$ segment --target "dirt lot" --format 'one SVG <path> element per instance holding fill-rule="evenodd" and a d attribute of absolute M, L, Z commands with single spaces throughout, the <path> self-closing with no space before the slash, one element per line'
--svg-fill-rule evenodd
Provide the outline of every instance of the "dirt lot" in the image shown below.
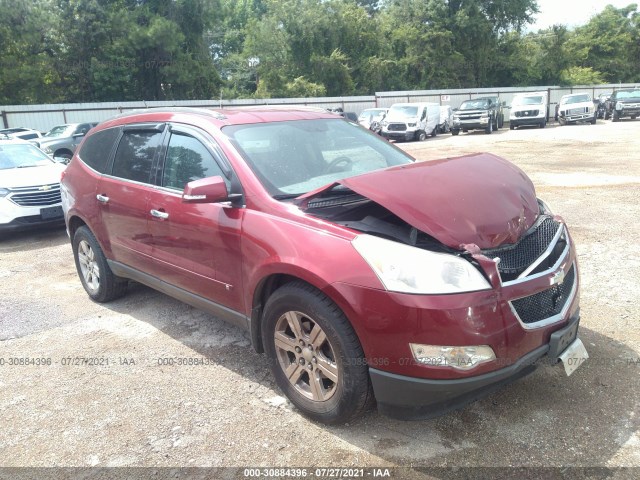
<path fill-rule="evenodd" d="M 363 466 L 640 466 L 640 333 L 637 307 L 640 302 L 640 121 L 599 124 L 533 129 L 442 136 L 401 146 L 422 161 L 480 151 L 494 152 L 516 163 L 534 180 L 540 197 L 567 220 L 577 245 L 582 277 L 582 338 L 592 358 L 568 379 L 560 367 L 541 366 L 534 374 L 459 412 L 429 421 L 404 422 L 387 419 L 374 411 L 350 425 L 331 427 L 317 425 L 300 416 L 281 396 L 262 357 L 251 350 L 247 336 L 234 327 L 141 285 L 132 286 L 127 297 L 105 306 L 90 302 L 76 276 L 70 245 L 63 229 L 10 235 L 0 240 L 0 357 L 6 360 L 0 368 L 0 466 Z M 203 359 L 208 365 L 174 366 L 158 365 L 167 357 Z M 51 358 L 52 365 L 36 366 L 7 365 L 9 358 Z M 109 365 L 67 364 L 75 357 L 106 359 Z M 619 470 L 613 479 L 627 475 Z"/>

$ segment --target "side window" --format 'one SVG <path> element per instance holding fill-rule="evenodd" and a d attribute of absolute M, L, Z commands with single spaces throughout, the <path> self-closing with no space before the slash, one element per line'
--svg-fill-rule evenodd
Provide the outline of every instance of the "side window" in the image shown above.
<path fill-rule="evenodd" d="M 106 173 L 107 163 L 113 146 L 119 135 L 119 128 L 111 128 L 97 132 L 86 138 L 78 155 L 81 161 L 100 173 Z"/>
<path fill-rule="evenodd" d="M 125 131 L 119 144 L 116 153 L 113 164 L 112 175 L 122 178 L 144 183 L 150 183 L 150 175 L 154 157 L 161 139 L 162 133 L 154 131 Z"/>
<path fill-rule="evenodd" d="M 162 176 L 162 186 L 165 187 L 183 190 L 187 183 L 199 179 L 214 176 L 220 176 L 224 178 L 224 174 L 215 160 L 209 151 L 200 141 L 193 137 L 179 132 L 173 132 L 170 137 L 164 169 Z"/>

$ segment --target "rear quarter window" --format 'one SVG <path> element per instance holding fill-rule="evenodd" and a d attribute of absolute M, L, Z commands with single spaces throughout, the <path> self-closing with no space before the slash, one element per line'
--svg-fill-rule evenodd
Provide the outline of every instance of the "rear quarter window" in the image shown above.
<path fill-rule="evenodd" d="M 106 173 L 108 162 L 113 146 L 119 135 L 119 128 L 112 128 L 97 132 L 91 136 L 87 137 L 78 155 L 81 160 L 93 169 L 101 173 Z"/>

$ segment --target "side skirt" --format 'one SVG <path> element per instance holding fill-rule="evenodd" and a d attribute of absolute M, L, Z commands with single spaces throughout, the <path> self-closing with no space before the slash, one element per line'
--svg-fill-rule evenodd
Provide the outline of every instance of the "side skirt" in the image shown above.
<path fill-rule="evenodd" d="M 157 278 L 123 264 L 110 260 L 106 260 L 109 266 L 115 275 L 133 280 L 148 286 L 174 298 L 222 319 L 229 323 L 248 331 L 250 330 L 250 319 L 241 313 L 177 287 Z"/>

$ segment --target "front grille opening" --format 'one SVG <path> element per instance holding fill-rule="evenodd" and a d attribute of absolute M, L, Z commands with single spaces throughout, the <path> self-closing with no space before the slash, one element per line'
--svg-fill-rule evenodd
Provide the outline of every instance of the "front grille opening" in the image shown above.
<path fill-rule="evenodd" d="M 485 250 L 481 253 L 494 260 L 498 256 L 501 260 L 498 266 L 502 281 L 505 282 L 517 279 L 522 273 L 544 253 L 562 225 L 549 216 L 544 216 L 516 243 L 495 249 Z M 562 243 L 560 240 L 547 260 L 540 262 L 547 267 L 539 270 L 546 270 L 555 264 L 566 247 L 566 238 Z"/>
<path fill-rule="evenodd" d="M 575 282 L 575 268 L 573 265 L 567 273 L 563 283 L 555 285 L 548 289 L 533 295 L 512 301 L 511 303 L 521 321 L 526 324 L 532 324 L 560 314 L 567 303 Z"/>

